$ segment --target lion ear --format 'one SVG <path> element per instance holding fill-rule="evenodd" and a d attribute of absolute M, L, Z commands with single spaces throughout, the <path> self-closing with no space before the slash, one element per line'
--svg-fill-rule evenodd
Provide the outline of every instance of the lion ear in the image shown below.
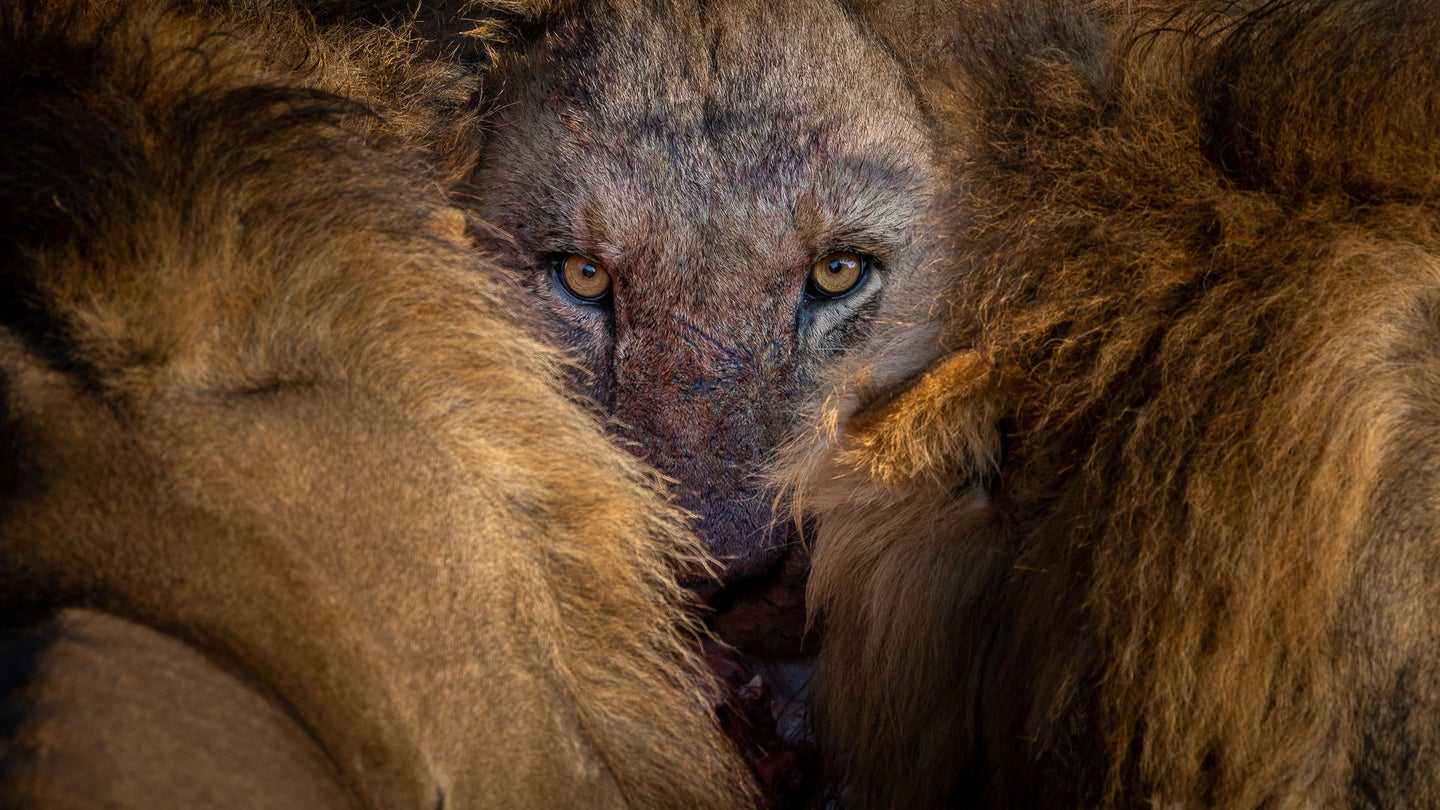
<path fill-rule="evenodd" d="M 977 351 L 955 351 L 939 359 L 895 393 L 855 416 L 848 425 L 843 458 L 853 469 L 867 470 L 872 481 L 887 487 L 908 487 L 928 481 L 945 482 L 957 479 L 984 480 L 992 477 L 1000 461 L 1000 432 L 998 426 L 1003 400 L 994 368 Z"/>

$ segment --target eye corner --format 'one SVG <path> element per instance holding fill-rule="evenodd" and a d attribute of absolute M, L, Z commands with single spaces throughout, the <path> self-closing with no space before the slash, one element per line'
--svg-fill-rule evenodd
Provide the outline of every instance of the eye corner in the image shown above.
<path fill-rule="evenodd" d="M 859 250 L 837 247 L 822 254 L 811 263 L 807 272 L 805 287 L 806 299 L 811 302 L 825 302 L 841 300 L 864 288 L 879 263 L 873 255 Z"/>
<path fill-rule="evenodd" d="M 613 289 L 613 280 L 609 271 L 602 262 L 584 253 L 576 251 L 557 251 L 547 255 L 544 261 L 548 266 L 552 282 L 561 294 L 581 305 L 602 307 L 610 305 Z"/>

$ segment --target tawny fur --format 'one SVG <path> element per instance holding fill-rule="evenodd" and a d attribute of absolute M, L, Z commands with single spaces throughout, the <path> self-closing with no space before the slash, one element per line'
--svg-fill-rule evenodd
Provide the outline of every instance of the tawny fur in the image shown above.
<path fill-rule="evenodd" d="M 804 569 L 788 521 L 773 522 L 773 494 L 761 475 L 775 448 L 796 431 L 798 408 L 821 373 L 876 327 L 876 309 L 885 300 L 891 319 L 922 320 L 933 292 L 924 219 L 934 186 L 930 141 L 897 61 L 869 38 L 841 4 L 828 0 L 779 3 L 745 0 L 698 4 L 681 0 L 608 0 L 590 3 L 553 3 L 499 53 L 486 82 L 498 91 L 477 173 L 481 216 L 498 230 L 492 243 L 534 297 L 548 330 L 586 369 L 576 383 L 616 420 L 635 451 L 671 479 L 679 502 L 696 515 L 696 531 L 725 567 L 715 626 L 726 640 L 755 655 L 790 657 L 805 654 L 803 602 L 792 586 Z M 873 257 L 873 271 L 852 295 L 825 301 L 807 291 L 813 263 L 841 249 Z M 567 295 L 553 272 L 557 257 L 580 253 L 606 269 L 613 282 L 609 299 L 594 305 Z M 692 579 L 711 593 L 718 584 L 702 573 Z"/>
<path fill-rule="evenodd" d="M 747 779 L 713 723 L 677 572 L 702 554 L 655 483 L 563 389 L 562 358 L 531 335 L 515 288 L 463 239 L 464 221 L 438 191 L 450 171 L 433 158 L 441 146 L 411 137 L 436 130 L 395 88 L 451 79 L 408 64 L 404 39 L 325 42 L 303 18 L 237 14 L 231 22 L 164 8 L 19 2 L 0 10 L 0 141 L 7 158 L 0 162 L 0 404 L 0 581 L 9 625 L 37 666 L 4 681 L 7 723 L 0 794 L 7 806 L 236 804 L 263 800 L 385 807 L 733 806 L 747 801 Z M 279 712 L 253 739 L 235 721 L 257 700 Z M 90 701 L 89 690 L 122 686 L 133 716 Z M 251 764 L 315 783 L 272 792 Z M 388 65 L 402 81 L 390 86 L 363 72 L 368 59 Z M 164 676 L 195 673 L 174 687 L 175 716 L 164 713 Z M 214 755 L 163 756 L 205 736 Z M 128 722 L 139 717 L 156 725 L 139 746 Z M 289 762 L 267 747 L 278 739 L 301 753 Z M 166 769 L 213 768 L 212 781 Z"/>
<path fill-rule="evenodd" d="M 1436 526 L 1440 243 L 1440 116 L 1440 16 L 1431 4 L 1346 1 L 1136 8 L 1133 29 L 1115 11 L 1021 2 L 968 11 L 943 48 L 907 58 L 936 126 L 951 187 L 955 261 L 938 317 L 949 352 L 910 392 L 833 398 L 784 475 L 817 523 L 809 597 L 826 633 L 816 700 L 833 757 L 863 800 L 878 806 L 1426 807 L 1440 802 L 1440 549 Z M 856 356 L 851 367 L 875 377 L 874 362 Z"/>

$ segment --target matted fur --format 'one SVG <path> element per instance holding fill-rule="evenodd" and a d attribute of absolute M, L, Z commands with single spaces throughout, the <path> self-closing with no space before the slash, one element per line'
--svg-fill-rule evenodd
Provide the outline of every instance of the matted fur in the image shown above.
<path fill-rule="evenodd" d="M 807 513 L 818 516 L 809 598 L 827 632 L 816 696 L 834 759 L 868 803 L 883 806 L 1432 806 L 1440 802 L 1440 552 L 1436 506 L 1440 416 L 1440 211 L 1433 202 L 1440 187 L 1440 15 L 1432 4 L 1345 1 L 1189 4 L 1182 15 L 1140 8 L 1138 30 L 1114 35 L 1114 19 L 1060 4 L 1008 3 L 970 15 L 942 50 L 909 60 L 940 134 L 954 196 L 955 265 L 940 317 L 951 352 L 915 387 L 897 395 L 836 395 L 810 442 L 795 448 L 786 474 Z"/>
<path fill-rule="evenodd" d="M 38 617 L 7 650 L 24 650 L 37 669 L 4 680 L 7 718 L 0 786 L 6 806 L 140 806 L 314 801 L 314 787 L 339 807 L 730 806 L 746 802 L 749 783 L 706 710 L 705 683 L 674 571 L 701 553 L 655 484 L 563 390 L 560 358 L 522 324 L 517 292 L 464 241 L 464 220 L 437 191 L 446 172 L 408 142 L 405 97 L 358 75 L 363 59 L 379 59 L 407 76 L 404 43 L 326 44 L 302 19 L 267 14 L 230 23 L 163 8 L 21 2 L 0 9 L 0 256 L 0 445 L 0 580 L 7 623 Z M 174 689 L 176 712 L 198 711 L 215 699 L 210 759 L 191 750 L 171 761 L 165 749 L 207 735 L 163 711 L 165 676 L 199 673 Z M 232 723 L 257 695 L 282 716 L 253 739 Z M 256 762 L 317 783 L 286 791 L 244 778 Z M 89 689 L 132 684 L 133 716 L 89 700 Z M 310 753 L 285 763 L 267 748 L 277 738 Z M 138 744 L 128 723 L 139 716 L 156 725 Z M 210 768 L 215 779 L 166 771 L 179 765 Z M 239 773 L 241 793 L 222 792 Z"/>

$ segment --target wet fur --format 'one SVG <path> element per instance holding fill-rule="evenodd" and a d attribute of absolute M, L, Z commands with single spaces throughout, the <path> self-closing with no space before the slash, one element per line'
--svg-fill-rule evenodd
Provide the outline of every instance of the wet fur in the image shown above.
<path fill-rule="evenodd" d="M 472 807 L 477 806 L 732 806 L 746 801 L 747 781 L 713 722 L 676 572 L 701 554 L 651 477 L 605 439 L 595 419 L 563 390 L 562 358 L 533 335 L 510 280 L 480 259 L 464 234 L 465 219 L 445 197 L 444 129 L 394 88 L 443 85 L 454 77 L 408 61 L 404 37 L 327 41 L 301 16 L 211 12 L 19 2 L 0 10 L 0 142 L 7 157 L 0 165 L 0 598 L 7 624 L 0 796 L 6 806 L 244 806 Z"/>
<path fill-rule="evenodd" d="M 949 351 L 910 390 L 840 384 L 784 472 L 806 512 L 817 517 L 809 598 L 826 634 L 816 698 L 833 760 L 872 806 L 1432 806 L 1440 801 L 1440 583 L 1436 519 L 1440 244 L 1437 169 L 1440 17 L 1429 4 L 1346 1 L 1135 7 L 1133 17 L 1032 2 L 966 11 L 946 48 L 907 58 L 942 142 L 956 257 L 938 315 Z M 852 357 L 850 376 L 883 378 L 886 359 Z"/>

